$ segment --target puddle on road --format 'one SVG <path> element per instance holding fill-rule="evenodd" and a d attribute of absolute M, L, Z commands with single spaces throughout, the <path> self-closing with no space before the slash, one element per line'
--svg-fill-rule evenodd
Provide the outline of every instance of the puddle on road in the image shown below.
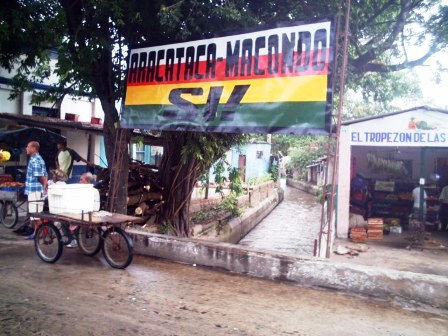
<path fill-rule="evenodd" d="M 309 194 L 291 187 L 285 186 L 285 197 L 283 201 L 248 234 L 238 243 L 241 245 L 269 250 L 296 254 L 298 255 L 313 256 L 314 242 L 317 237 L 319 231 L 321 211 L 321 205 L 316 202 L 315 196 Z"/>

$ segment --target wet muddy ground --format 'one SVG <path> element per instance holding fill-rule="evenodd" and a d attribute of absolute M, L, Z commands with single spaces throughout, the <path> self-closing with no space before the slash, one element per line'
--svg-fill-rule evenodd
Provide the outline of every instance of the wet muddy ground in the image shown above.
<path fill-rule="evenodd" d="M 330 260 L 332 261 L 387 268 L 418 273 L 439 275 L 448 277 L 448 233 L 433 233 L 428 241 L 425 241 L 425 248 L 421 249 L 417 248 L 407 249 L 410 241 L 405 239 L 409 234 L 405 232 L 400 235 L 385 235 L 382 241 L 367 241 L 365 244 L 369 249 L 356 256 L 344 255 L 338 255 L 333 253 Z M 336 239 L 334 247 L 335 251 L 339 245 L 350 248 L 360 245 L 343 239 Z"/>
<path fill-rule="evenodd" d="M 285 190 L 285 199 L 247 235 L 238 244 L 269 250 L 284 252 L 307 256 L 313 256 L 314 240 L 318 235 L 320 223 L 321 207 L 314 196 L 300 190 L 286 186 L 282 186 Z M 382 241 L 366 241 L 368 250 L 356 256 L 331 254 L 330 260 L 338 262 L 351 263 L 362 265 L 380 267 L 413 272 L 448 276 L 448 234 L 432 232 L 425 244 L 425 249 L 407 249 L 409 242 L 406 238 L 409 234 L 405 232 L 400 235 L 385 235 Z M 347 247 L 354 247 L 358 245 L 346 239 L 335 239 L 334 250 L 340 245 Z"/>
<path fill-rule="evenodd" d="M 203 268 L 137 256 L 126 270 L 111 269 L 101 256 L 91 257 L 82 256 L 76 249 L 64 249 L 62 257 L 56 264 L 47 264 L 40 261 L 34 252 L 33 243 L 16 236 L 6 229 L 0 227 L 0 335 L 233 335 L 419 335 L 448 335 L 448 312 L 439 310 L 425 311 L 400 307 L 391 302 L 380 301 L 345 295 L 339 293 L 299 287 L 288 284 L 245 277 Z"/>
<path fill-rule="evenodd" d="M 285 186 L 285 197 L 283 201 L 249 233 L 238 244 L 252 247 L 275 251 L 291 253 L 306 256 L 312 256 L 314 251 L 314 241 L 318 236 L 320 226 L 321 210 L 321 205 L 316 202 L 316 197 L 300 190 Z"/>

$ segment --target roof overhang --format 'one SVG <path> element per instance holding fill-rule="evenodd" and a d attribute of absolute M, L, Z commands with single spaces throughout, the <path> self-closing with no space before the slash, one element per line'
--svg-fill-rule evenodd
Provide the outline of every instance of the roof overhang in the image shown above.
<path fill-rule="evenodd" d="M 86 132 L 93 135 L 103 135 L 103 126 L 86 122 L 72 121 L 55 118 L 37 116 L 33 115 L 21 115 L 9 113 L 0 113 L 0 119 L 13 121 L 19 125 L 32 126 L 53 129 Z M 163 146 L 163 139 L 155 136 L 142 133 L 134 130 L 133 135 L 134 138 L 143 136 L 145 145 Z"/>
<path fill-rule="evenodd" d="M 344 121 L 340 124 L 345 125 L 349 125 L 371 120 L 385 118 L 389 116 L 391 116 L 408 112 L 416 111 L 421 110 L 439 112 L 443 113 L 448 114 L 448 110 L 438 109 L 440 108 L 434 108 L 427 106 L 418 106 L 420 107 L 415 107 L 408 109 L 397 111 L 387 113 L 378 115 L 351 120 Z"/>

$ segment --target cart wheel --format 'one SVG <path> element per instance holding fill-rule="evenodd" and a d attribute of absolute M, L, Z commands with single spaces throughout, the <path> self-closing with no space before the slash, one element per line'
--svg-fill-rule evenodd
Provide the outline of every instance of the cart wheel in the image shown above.
<path fill-rule="evenodd" d="M 36 232 L 34 240 L 36 252 L 41 259 L 45 262 L 52 263 L 56 262 L 60 257 L 62 252 L 63 246 L 61 239 L 61 235 L 58 229 L 51 223 L 45 223 L 40 225 Z"/>
<path fill-rule="evenodd" d="M 100 228 L 96 227 L 92 227 L 80 226 L 77 232 L 78 247 L 84 255 L 90 256 L 94 256 L 102 247 L 103 241 Z"/>
<path fill-rule="evenodd" d="M 13 202 L 9 201 L 4 201 L 4 202 L 1 208 L 1 219 L 2 223 L 6 228 L 11 229 L 17 224 L 18 220 L 18 212 L 17 208 Z"/>
<path fill-rule="evenodd" d="M 123 269 L 127 267 L 132 261 L 133 257 L 133 245 L 131 240 L 124 230 L 120 228 L 116 227 L 112 227 L 107 230 L 104 234 L 103 241 L 103 254 L 106 260 L 112 267 L 117 268 Z"/>

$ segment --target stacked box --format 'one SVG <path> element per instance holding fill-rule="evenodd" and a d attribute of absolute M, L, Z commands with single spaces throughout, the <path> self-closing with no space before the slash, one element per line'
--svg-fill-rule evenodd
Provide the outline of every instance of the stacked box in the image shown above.
<path fill-rule="evenodd" d="M 369 240 L 382 240 L 383 238 L 383 219 L 381 218 L 369 218 L 368 221 L 368 228 L 367 235 Z"/>
<path fill-rule="evenodd" d="M 357 242 L 365 242 L 367 239 L 367 233 L 365 228 L 351 228 L 350 233 L 350 237 L 352 241 Z"/>

